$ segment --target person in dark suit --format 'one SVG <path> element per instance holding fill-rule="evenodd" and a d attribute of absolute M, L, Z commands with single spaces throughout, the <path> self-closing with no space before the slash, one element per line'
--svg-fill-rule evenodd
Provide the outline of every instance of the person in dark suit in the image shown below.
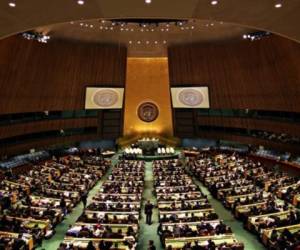
<path fill-rule="evenodd" d="M 18 237 L 14 242 L 12 248 L 14 250 L 19 250 L 24 249 L 26 248 L 26 244 L 24 240 L 22 238 L 22 234 L 19 234 Z"/>
<path fill-rule="evenodd" d="M 88 195 L 87 192 L 84 192 L 81 197 L 81 199 L 83 204 L 84 210 L 86 208 Z"/>
<path fill-rule="evenodd" d="M 149 243 L 148 250 L 156 250 L 156 248 L 154 244 L 153 240 L 149 240 Z"/>
<path fill-rule="evenodd" d="M 151 225 L 152 221 L 152 214 L 153 210 L 152 212 L 154 206 L 153 205 L 150 201 L 151 200 L 148 200 L 146 205 L 145 206 L 144 213 L 145 211 L 146 217 L 146 223 L 149 225 Z"/>

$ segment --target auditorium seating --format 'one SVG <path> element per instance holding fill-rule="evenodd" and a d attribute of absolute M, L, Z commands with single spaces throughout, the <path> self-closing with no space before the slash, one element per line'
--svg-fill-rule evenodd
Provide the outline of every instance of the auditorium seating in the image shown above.
<path fill-rule="evenodd" d="M 112 170 L 106 181 L 99 187 L 98 193 L 94 196 L 92 201 L 86 208 L 75 224 L 70 227 L 62 244 L 60 249 L 65 249 L 71 246 L 81 249 L 86 249 L 88 244 L 92 244 L 98 249 L 119 249 L 126 250 L 132 249 L 136 246 L 139 228 L 138 223 L 140 216 L 142 194 L 144 187 L 144 161 L 124 160 L 118 163 Z"/>
<path fill-rule="evenodd" d="M 222 222 L 209 203 L 206 196 L 202 193 L 198 186 L 194 184 L 192 180 L 181 161 L 177 160 L 158 160 L 153 162 L 153 169 L 155 192 L 158 200 L 159 218 L 160 223 L 158 231 L 162 244 L 165 248 L 174 250 L 179 249 L 191 249 L 191 247 L 198 245 L 204 247 L 204 249 L 244 249 L 243 243 L 238 242 L 231 229 Z"/>
<path fill-rule="evenodd" d="M 1 206 L 0 227 L 0 245 L 10 246 L 14 249 L 34 249 L 45 238 L 50 238 L 55 231 L 55 227 L 64 219 L 65 215 L 73 209 L 81 199 L 81 195 L 92 188 L 101 178 L 110 166 L 110 162 L 92 154 L 86 155 L 80 156 L 68 155 L 63 157 L 44 160 L 38 163 L 33 166 L 29 166 L 30 171 L 14 174 L 13 171 L 9 171 L 5 174 L 5 178 L 0 182 Z M 65 206 L 61 207 L 64 202 Z"/>
<path fill-rule="evenodd" d="M 276 169 L 264 166 L 259 162 L 255 162 L 237 154 L 224 154 L 202 153 L 196 158 L 190 158 L 188 162 L 188 167 L 197 178 L 209 189 L 213 196 L 220 200 L 226 208 L 230 209 L 236 218 L 242 220 L 246 229 L 258 235 L 264 245 L 271 249 L 292 249 L 300 244 L 299 232 L 300 228 L 300 214 L 294 205 L 298 205 L 297 197 L 299 197 L 299 178 L 295 177 Z"/>

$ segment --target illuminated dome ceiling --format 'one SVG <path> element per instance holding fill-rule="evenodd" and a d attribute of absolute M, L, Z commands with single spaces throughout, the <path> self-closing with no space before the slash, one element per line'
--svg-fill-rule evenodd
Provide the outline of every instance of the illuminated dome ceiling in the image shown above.
<path fill-rule="evenodd" d="M 0 38 L 23 32 L 28 30 L 40 29 L 47 31 L 55 38 L 62 38 L 93 42 L 115 42 L 129 45 L 129 55 L 135 56 L 146 55 L 152 56 L 165 54 L 164 46 L 158 43 L 169 44 L 188 42 L 199 42 L 235 39 L 250 30 L 263 30 L 286 37 L 299 42 L 300 38 L 300 30 L 297 25 L 300 21 L 300 0 L 217 0 L 218 4 L 213 5 L 211 0 L 152 0 L 150 4 L 146 4 L 144 0 L 82 0 L 84 4 L 80 5 L 77 0 L 25 0 L 2 0 L 0 4 Z M 95 27 L 99 25 L 99 19 L 127 19 L 131 18 L 148 18 L 194 20 L 207 20 L 205 21 L 196 21 L 194 30 L 169 30 L 167 35 L 163 32 L 155 32 L 151 35 L 144 32 L 142 36 L 136 30 L 132 33 L 126 31 L 121 34 L 120 30 L 110 30 L 106 32 Z M 282 4 L 281 8 L 274 8 L 278 3 Z M 80 26 L 80 21 L 84 23 L 90 26 Z M 14 3 L 15 7 L 9 7 L 10 3 Z M 211 23 L 215 25 L 205 27 Z"/>
<path fill-rule="evenodd" d="M 161 20 L 155 19 L 135 19 L 111 20 L 98 19 L 94 20 L 79 21 L 41 27 L 34 30 L 48 35 L 53 39 L 63 39 L 94 43 L 113 43 L 127 46 L 129 56 L 166 56 L 167 52 L 166 48 L 171 45 L 203 42 L 222 42 L 230 40 L 242 40 L 243 34 L 252 32 L 252 30 L 234 25 L 229 24 L 222 22 L 213 22 L 213 21 L 165 19 Z"/>

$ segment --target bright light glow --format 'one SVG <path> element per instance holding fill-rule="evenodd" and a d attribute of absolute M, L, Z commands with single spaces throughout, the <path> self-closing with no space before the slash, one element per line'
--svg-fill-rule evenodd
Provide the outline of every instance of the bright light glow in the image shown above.
<path fill-rule="evenodd" d="M 211 0 L 211 5 L 217 5 L 218 3 L 218 1 L 217 0 L 213 0 L 212 2 Z"/>
<path fill-rule="evenodd" d="M 79 0 L 76 2 L 80 5 L 84 5 L 84 0 Z"/>
<path fill-rule="evenodd" d="M 10 2 L 8 3 L 9 7 L 13 7 L 12 8 L 16 7 L 16 3 L 14 2 Z"/>
<path fill-rule="evenodd" d="M 282 3 L 276 3 L 275 6 L 275 8 L 281 8 L 282 7 Z"/>
<path fill-rule="evenodd" d="M 151 4 L 152 0 L 145 0 L 146 5 L 147 4 Z"/>

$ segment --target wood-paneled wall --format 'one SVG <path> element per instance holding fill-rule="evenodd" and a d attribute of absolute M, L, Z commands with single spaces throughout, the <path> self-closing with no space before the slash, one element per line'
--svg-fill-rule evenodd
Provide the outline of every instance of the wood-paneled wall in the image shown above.
<path fill-rule="evenodd" d="M 75 110 L 84 109 L 85 97 L 85 87 L 89 85 L 125 86 L 126 59 L 127 53 L 125 48 L 112 45 L 102 45 L 50 40 L 46 45 L 35 41 L 24 40 L 21 36 L 13 36 L 0 41 L 0 114 L 9 113 L 34 112 L 48 110 Z"/>
<path fill-rule="evenodd" d="M 39 140 L 33 140 L 25 143 L 7 146 L 8 147 L 0 147 L 0 156 L 6 155 L 11 156 L 9 155 L 14 155 L 22 153 L 28 153 L 30 149 L 34 148 L 35 149 L 41 149 L 48 148 L 49 146 L 66 144 L 78 142 L 91 140 L 99 138 L 97 134 L 90 134 L 86 135 L 79 135 L 60 137 L 56 137 Z"/>
<path fill-rule="evenodd" d="M 24 39 L 19 35 L 0 40 L 0 114 L 47 111 L 80 110 L 84 109 L 86 86 L 92 86 L 125 87 L 127 52 L 126 48 L 115 45 L 107 45 L 71 42 L 72 41 L 51 40 L 46 44 Z M 0 148 L 0 155 L 21 153 L 31 148 L 36 148 L 69 142 L 106 137 L 99 133 L 103 120 L 96 118 L 62 119 L 32 122 L 0 127 L 0 138 L 7 138 L 19 135 L 69 128 L 99 127 L 98 133 L 93 135 L 85 135 L 42 139 Z M 120 116 L 115 125 L 122 129 L 123 126 L 123 116 Z M 120 135 L 123 131 L 117 133 L 109 134 L 109 137 Z"/>
<path fill-rule="evenodd" d="M 270 148 L 278 150 L 284 152 L 289 152 L 293 153 L 298 154 L 300 153 L 300 148 L 289 144 L 287 144 L 261 139 L 253 137 L 236 135 L 220 132 L 207 132 L 199 131 L 199 135 L 198 133 L 199 138 L 204 138 L 221 140 L 225 140 L 230 141 L 239 142 L 243 144 L 254 145 L 258 146 L 262 145 L 266 147 L 266 148 Z"/>
<path fill-rule="evenodd" d="M 254 119 L 246 118 L 224 117 L 207 117 L 201 116 L 197 118 L 197 124 L 205 126 L 213 126 L 237 128 L 243 128 L 252 130 L 256 130 L 256 129 L 264 131 L 268 131 L 276 133 L 284 133 L 300 137 L 300 123 L 293 123 L 274 121 L 268 120 Z"/>
<path fill-rule="evenodd" d="M 6 126 L 0 126 L 0 139 L 5 138 L 17 136 L 19 135 L 35 133 L 46 131 L 65 129 L 72 128 L 96 127 L 98 126 L 98 118 L 79 118 L 75 119 L 62 119 L 54 120 L 40 121 L 25 123 Z"/>
<path fill-rule="evenodd" d="M 300 105 L 298 105 L 300 98 L 300 45 L 294 42 L 284 38 L 273 35 L 272 36 L 253 42 L 242 40 L 232 43 L 222 44 L 204 44 L 186 45 L 170 47 L 168 51 L 169 61 L 170 82 L 172 86 L 185 85 L 205 85 L 209 86 L 211 108 L 238 109 L 277 110 L 300 112 Z"/>
<path fill-rule="evenodd" d="M 171 87 L 205 85 L 209 87 L 211 109 L 237 109 L 270 110 L 296 112 L 300 112 L 300 105 L 298 105 L 300 98 L 300 45 L 287 39 L 273 35 L 260 40 L 252 42 L 244 40 L 221 44 L 200 44 L 171 46 L 168 51 L 170 80 Z M 188 109 L 184 110 L 173 109 L 175 135 L 179 137 L 200 137 L 230 140 L 257 145 L 261 145 L 285 151 L 297 151 L 293 146 L 250 137 L 237 136 L 231 134 L 202 131 L 198 125 L 255 129 L 279 133 L 287 133 L 292 135 L 299 136 L 299 124 L 294 124 L 287 122 L 279 122 L 262 120 L 221 117 L 198 117 L 196 110 Z"/>

